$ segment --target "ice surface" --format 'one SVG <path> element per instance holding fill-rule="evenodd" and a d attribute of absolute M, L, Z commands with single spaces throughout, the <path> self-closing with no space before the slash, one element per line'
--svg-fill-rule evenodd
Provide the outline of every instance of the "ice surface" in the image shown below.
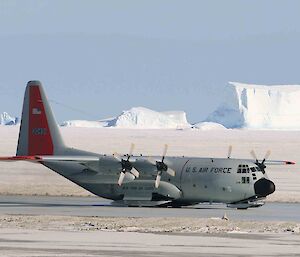
<path fill-rule="evenodd" d="M 1 229 L 1 240 L 0 244 L 1 252 L 1 256 L 19 257 L 22 256 L 46 256 L 50 257 L 59 256 L 78 256 L 82 257 L 99 256 L 113 257 L 116 256 L 148 256 L 169 257 L 196 256 L 200 257 L 207 256 L 213 257 L 226 256 L 236 257 L 243 256 L 263 256 L 267 257 L 271 256 L 275 257 L 282 256 L 299 256 L 300 246 L 300 239 L 298 233 L 286 232 L 273 233 L 273 224 L 278 228 L 280 224 L 266 223 L 256 225 L 256 227 L 262 226 L 258 233 L 251 233 L 241 234 L 242 229 L 238 226 L 244 226 L 243 222 L 233 224 L 231 230 L 238 233 L 213 233 L 210 231 L 222 230 L 230 224 L 224 223 L 214 226 L 206 226 L 205 221 L 202 221 L 203 227 L 198 226 L 200 232 L 190 232 L 188 227 L 182 222 L 178 222 L 171 219 L 172 223 L 169 227 L 176 223 L 182 226 L 180 232 L 175 233 L 169 232 L 165 224 L 170 218 L 165 218 L 152 223 L 157 227 L 160 225 L 166 228 L 166 233 L 148 233 L 152 230 L 142 233 L 134 232 L 135 228 L 129 228 L 123 232 L 119 232 L 111 231 L 107 228 L 96 230 L 97 224 L 101 224 L 101 221 L 91 223 L 89 218 L 83 217 L 79 218 L 66 216 L 58 218 L 44 215 L 41 217 L 24 217 L 17 216 L 20 220 L 20 224 L 19 228 L 5 227 Z M 27 226 L 28 220 L 33 222 L 31 227 L 24 229 L 22 221 L 24 219 Z M 15 216 L 2 217 L 9 221 L 15 221 Z M 71 222 L 76 222 L 77 230 L 72 229 Z M 33 229 L 41 222 L 40 229 Z M 118 223 L 120 218 L 114 218 L 114 222 Z M 286 224 L 287 229 L 291 228 Z M 267 231 L 272 230 L 273 234 Z M 134 221 L 138 219 L 130 219 Z M 266 231 L 262 230 L 266 227 Z"/>
<path fill-rule="evenodd" d="M 228 128 L 270 129 L 300 130 L 300 85 L 288 85 L 270 86 L 245 84 L 234 82 L 230 82 L 230 86 L 226 89 L 226 96 L 224 102 L 220 105 L 218 109 L 208 116 L 207 121 L 219 123 Z"/>
<path fill-rule="evenodd" d="M 105 127 L 128 128 L 145 128 L 149 129 L 170 128 L 178 129 L 183 128 L 187 128 L 191 127 L 186 118 L 186 113 L 182 111 L 162 112 L 158 112 L 147 108 L 141 107 L 134 107 L 129 110 L 123 111 L 118 117 L 103 120 L 95 121 L 77 120 L 67 121 L 62 123 L 61 126 L 72 127 Z"/>
<path fill-rule="evenodd" d="M 0 125 L 17 125 L 19 123 L 19 119 L 17 117 L 13 117 L 8 114 L 7 112 L 3 112 L 0 116 Z"/>

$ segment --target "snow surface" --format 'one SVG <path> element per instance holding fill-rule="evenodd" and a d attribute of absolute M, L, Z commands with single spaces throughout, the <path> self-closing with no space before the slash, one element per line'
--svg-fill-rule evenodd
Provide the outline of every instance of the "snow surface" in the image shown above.
<path fill-rule="evenodd" d="M 17 117 L 13 117 L 8 114 L 7 112 L 3 112 L 0 116 L 0 125 L 17 125 L 19 123 L 19 119 Z"/>
<path fill-rule="evenodd" d="M 71 127 L 105 127 L 128 128 L 141 128 L 154 129 L 171 128 L 176 129 L 187 128 L 191 127 L 186 118 L 186 113 L 182 111 L 160 112 L 154 111 L 150 109 L 142 107 L 134 107 L 129 110 L 124 111 L 118 116 L 113 118 L 102 120 L 96 121 L 76 120 L 66 121 L 61 124 L 62 126 Z"/>
<path fill-rule="evenodd" d="M 212 113 L 208 117 L 205 121 L 220 123 L 221 124 L 228 128 L 270 129 L 300 130 L 300 85 L 286 85 L 270 86 L 245 84 L 234 82 L 230 82 L 230 86 L 226 90 L 226 96 L 224 102 Z"/>

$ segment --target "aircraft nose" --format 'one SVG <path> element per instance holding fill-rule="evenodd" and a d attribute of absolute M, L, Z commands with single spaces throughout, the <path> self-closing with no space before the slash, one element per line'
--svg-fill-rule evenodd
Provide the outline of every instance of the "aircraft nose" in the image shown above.
<path fill-rule="evenodd" d="M 275 190 L 275 184 L 271 181 L 265 178 L 263 178 L 255 182 L 254 186 L 255 194 L 260 197 L 265 197 L 270 194 L 272 194 Z"/>

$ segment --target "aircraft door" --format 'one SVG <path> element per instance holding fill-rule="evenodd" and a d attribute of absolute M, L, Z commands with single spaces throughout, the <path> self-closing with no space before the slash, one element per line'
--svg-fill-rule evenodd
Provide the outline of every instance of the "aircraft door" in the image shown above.
<path fill-rule="evenodd" d="M 181 188 L 183 192 L 183 197 L 190 200 L 200 199 L 202 195 L 203 196 L 205 192 L 203 191 L 207 191 L 210 190 L 209 181 L 209 168 L 211 165 L 211 160 L 209 159 L 202 159 L 201 161 L 197 160 L 190 159 L 185 165 L 183 168 L 181 178 Z"/>

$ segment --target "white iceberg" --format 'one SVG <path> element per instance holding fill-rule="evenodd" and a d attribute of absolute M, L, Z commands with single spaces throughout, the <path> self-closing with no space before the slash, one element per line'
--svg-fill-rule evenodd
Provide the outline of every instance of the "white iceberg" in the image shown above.
<path fill-rule="evenodd" d="M 19 123 L 19 119 L 17 117 L 13 117 L 8 114 L 7 112 L 3 112 L 0 116 L 0 125 L 17 125 Z"/>
<path fill-rule="evenodd" d="M 74 120 L 70 121 L 66 121 L 61 124 L 62 126 L 73 127 L 105 127 L 128 128 L 153 129 L 169 128 L 178 129 L 190 128 L 191 126 L 187 121 L 186 117 L 186 113 L 182 111 L 160 112 L 154 111 L 150 109 L 142 107 L 135 107 L 123 112 L 117 117 L 103 120 L 96 121 Z"/>
<path fill-rule="evenodd" d="M 224 130 L 227 128 L 225 127 L 221 124 L 212 122 L 201 122 L 199 123 L 194 124 L 193 123 L 192 128 L 198 129 L 203 131 L 218 130 Z"/>
<path fill-rule="evenodd" d="M 224 102 L 214 112 L 209 115 L 205 121 L 209 122 L 213 122 L 221 124 L 227 128 L 238 128 L 261 129 L 278 129 L 295 130 L 300 129 L 300 85 L 282 85 L 270 86 L 245 84 L 234 82 L 230 82 L 230 86 L 226 89 L 226 96 Z"/>

